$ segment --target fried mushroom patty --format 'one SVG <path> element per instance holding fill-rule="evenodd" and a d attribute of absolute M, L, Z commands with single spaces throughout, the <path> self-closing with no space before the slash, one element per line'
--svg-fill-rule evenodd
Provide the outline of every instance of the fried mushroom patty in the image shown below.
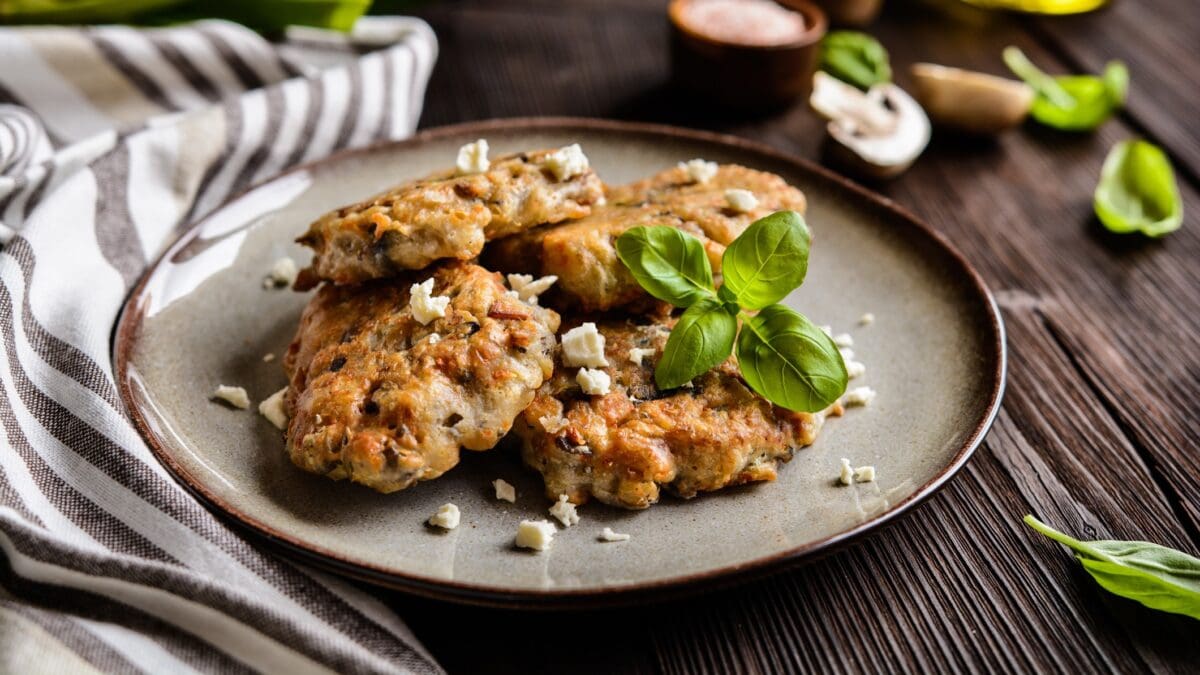
<path fill-rule="evenodd" d="M 420 274 L 353 287 L 323 286 L 303 312 L 298 332 L 284 359 L 291 382 L 285 399 L 291 418 L 287 432 L 287 450 L 293 463 L 306 471 L 361 483 L 382 492 L 392 492 L 437 477 L 457 464 L 460 446 L 472 450 L 489 450 L 508 432 L 516 416 L 530 403 L 538 387 L 551 375 L 559 317 L 553 311 L 525 303 L 509 295 L 499 276 L 473 264 L 451 261 Z M 433 295 L 449 297 L 444 316 L 421 325 L 410 306 L 410 286 L 433 274 Z"/>
<path fill-rule="evenodd" d="M 813 443 L 827 415 L 841 415 L 840 403 L 816 414 L 791 412 L 769 403 L 749 389 L 739 375 L 733 359 L 694 380 L 690 386 L 661 392 L 654 384 L 653 371 L 668 337 L 670 321 L 659 323 L 609 322 L 598 326 L 606 341 L 607 371 L 612 380 L 610 393 L 602 396 L 585 396 L 575 379 L 577 369 L 559 366 L 514 425 L 514 432 L 521 440 L 523 461 L 543 475 L 547 497 L 565 496 L 578 505 L 593 497 L 607 504 L 633 509 L 643 509 L 658 501 L 662 486 L 683 498 L 743 483 L 775 480 L 779 461 L 788 461 L 796 450 Z M 639 366 L 634 349 L 645 350 Z"/>
<path fill-rule="evenodd" d="M 363 202 L 332 211 L 314 222 L 298 242 L 314 250 L 313 264 L 301 272 L 295 287 L 302 290 L 314 287 L 321 280 L 347 284 L 395 275 L 398 271 L 420 269 L 441 258 L 467 260 L 478 256 L 486 241 L 510 235 L 538 225 L 583 217 L 603 195 L 603 184 L 591 169 L 560 181 L 548 166 L 553 149 L 498 158 L 486 172 L 462 175 L 444 173 L 401 185 Z"/>

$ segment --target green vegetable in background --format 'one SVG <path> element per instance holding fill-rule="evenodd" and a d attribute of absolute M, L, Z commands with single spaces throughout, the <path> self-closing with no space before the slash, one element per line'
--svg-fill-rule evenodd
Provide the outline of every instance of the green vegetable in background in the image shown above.
<path fill-rule="evenodd" d="M 835 31 L 830 33 L 822 40 L 819 69 L 824 71 L 837 78 L 864 90 L 877 83 L 892 81 L 892 73 L 887 52 L 875 38 L 864 33 L 853 31 Z"/>
<path fill-rule="evenodd" d="M 238 22 L 261 32 L 278 32 L 290 25 L 301 25 L 348 31 L 352 28 L 356 20 L 370 8 L 372 0 L 64 0 L 0 0 L 0 23 L 45 23 L 68 24 L 131 23 L 157 25 L 206 18 L 223 18 Z"/>
<path fill-rule="evenodd" d="M 1179 551 L 1147 542 L 1106 540 L 1081 542 L 1051 528 L 1030 515 L 1025 515 L 1024 522 L 1031 528 L 1071 549 L 1089 574 L 1104 588 L 1114 594 L 1134 600 L 1150 608 L 1200 619 L 1200 559 Z"/>
<path fill-rule="evenodd" d="M 1017 47 L 1009 46 L 1002 52 L 1005 63 L 1013 72 L 1035 90 L 1036 96 L 1030 114 L 1041 123 L 1061 130 L 1082 131 L 1094 129 L 1108 119 L 1125 102 L 1129 77 L 1127 67 L 1119 61 L 1109 61 L 1101 77 L 1089 75 L 1051 76 L 1040 70 Z"/>
<path fill-rule="evenodd" d="M 664 390 L 678 387 L 724 362 L 734 350 L 747 385 L 768 400 L 791 410 L 813 412 L 824 409 L 844 393 L 848 377 L 844 362 L 832 339 L 802 315 L 777 303 L 805 280 L 811 235 L 801 215 L 783 210 L 754 222 L 726 248 L 722 262 L 725 283 L 719 292 L 714 289 L 712 271 L 699 239 L 670 227 L 636 227 L 621 235 L 616 242 L 618 256 L 646 291 L 657 298 L 686 309 L 672 331 L 655 370 L 655 383 Z M 760 310 L 755 316 L 746 312 Z"/>
<path fill-rule="evenodd" d="M 1170 161 L 1161 149 L 1150 143 L 1138 140 L 1123 141 L 1112 148 L 1106 158 L 1094 196 L 1094 209 L 1101 222 L 1111 231 L 1119 233 L 1141 232 L 1150 237 L 1161 236 L 1180 228 L 1183 218 L 1183 205 Z"/>

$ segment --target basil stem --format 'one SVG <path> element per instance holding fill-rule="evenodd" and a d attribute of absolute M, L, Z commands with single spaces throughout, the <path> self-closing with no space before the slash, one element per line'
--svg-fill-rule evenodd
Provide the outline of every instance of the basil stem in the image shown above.
<path fill-rule="evenodd" d="M 1003 51 L 1003 59 L 1011 70 L 1034 89 L 1036 94 L 1030 113 L 1035 120 L 1048 126 L 1069 131 L 1084 131 L 1096 128 L 1110 117 L 1124 102 L 1128 86 L 1128 69 L 1117 60 L 1108 64 L 1102 77 L 1086 75 L 1051 76 L 1037 68 L 1018 48 L 1010 46 Z"/>

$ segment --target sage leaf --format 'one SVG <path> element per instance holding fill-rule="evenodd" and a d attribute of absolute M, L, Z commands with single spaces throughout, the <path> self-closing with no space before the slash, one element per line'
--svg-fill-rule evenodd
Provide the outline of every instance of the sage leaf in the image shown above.
<path fill-rule="evenodd" d="M 888 54 L 881 44 L 874 38 L 864 33 L 853 31 L 835 31 L 828 34 L 821 42 L 819 69 L 828 73 L 838 79 L 865 90 L 878 83 L 891 81 L 892 75 Z"/>
<path fill-rule="evenodd" d="M 1107 154 L 1094 195 L 1094 209 L 1101 223 L 1109 230 L 1118 233 L 1141 232 L 1147 236 L 1158 237 L 1178 229 L 1183 221 L 1183 206 L 1171 163 L 1164 152 L 1153 144 L 1138 139 L 1119 143 Z"/>
<path fill-rule="evenodd" d="M 1034 89 L 1036 94 L 1030 113 L 1038 122 L 1061 130 L 1084 131 L 1096 128 L 1110 117 L 1123 104 L 1127 94 L 1129 77 L 1127 67 L 1119 61 L 1108 62 L 1102 76 L 1084 75 L 1051 76 L 1042 71 L 1028 59 L 1020 49 L 1010 46 L 1003 51 L 1003 58 L 1009 69 Z"/>
<path fill-rule="evenodd" d="M 743 315 L 743 324 L 737 343 L 736 352 L 742 374 L 750 388 L 775 404 L 793 411 L 816 412 L 828 407 L 844 393 L 848 378 L 844 361 L 831 338 L 802 315 L 782 305 L 770 305 L 754 316 Z"/>
<path fill-rule="evenodd" d="M 643 288 L 654 297 L 680 307 L 689 307 L 701 299 L 715 296 L 712 270 L 702 243 L 695 237 L 672 227 L 660 226 L 649 227 L 641 226 L 626 231 L 616 240 L 616 249 L 619 258 Z"/>
<path fill-rule="evenodd" d="M 811 236 L 803 217 L 794 211 L 779 211 L 754 222 L 726 248 L 722 261 L 723 286 L 729 290 L 743 309 L 757 310 L 780 301 L 803 282 L 806 275 Z"/>
<path fill-rule="evenodd" d="M 655 371 L 655 382 L 659 389 L 673 389 L 683 385 L 725 361 L 731 355 L 738 328 L 737 317 L 725 310 L 721 302 L 713 298 L 701 298 L 684 312 L 671 332 Z"/>
<path fill-rule="evenodd" d="M 1147 542 L 1106 540 L 1082 542 L 1055 530 L 1027 514 L 1023 521 L 1034 530 L 1071 549 L 1087 571 L 1103 588 L 1112 593 L 1138 602 L 1153 609 L 1189 616 L 1200 620 L 1200 559 L 1176 550 Z"/>

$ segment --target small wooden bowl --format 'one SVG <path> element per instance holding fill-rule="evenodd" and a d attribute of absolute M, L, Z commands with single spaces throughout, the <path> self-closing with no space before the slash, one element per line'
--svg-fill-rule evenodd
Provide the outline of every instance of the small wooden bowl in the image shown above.
<path fill-rule="evenodd" d="M 671 46 L 673 76 L 676 84 L 721 105 L 740 109 L 777 107 L 809 93 L 812 85 L 812 77 L 819 61 L 819 43 L 826 33 L 828 22 L 823 10 L 806 0 L 790 0 L 782 4 L 804 17 L 805 30 L 801 37 L 793 42 L 781 45 L 757 46 L 719 40 L 697 31 L 684 21 L 683 8 L 690 0 L 672 0 L 668 9 L 672 29 Z"/>

